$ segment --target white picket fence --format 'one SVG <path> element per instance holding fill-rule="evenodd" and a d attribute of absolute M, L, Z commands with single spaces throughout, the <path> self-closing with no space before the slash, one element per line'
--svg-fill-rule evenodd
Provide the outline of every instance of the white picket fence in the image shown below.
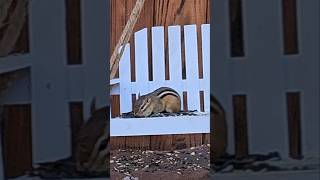
<path fill-rule="evenodd" d="M 210 103 L 210 24 L 201 25 L 203 73 L 203 78 L 199 79 L 198 66 L 199 68 L 198 59 L 197 34 L 197 29 L 196 25 L 176 26 L 168 26 L 168 45 L 169 69 L 170 79 L 165 81 L 165 60 L 164 27 L 160 26 L 151 28 L 152 40 L 152 57 L 153 81 L 149 81 L 148 77 L 148 41 L 147 28 L 142 29 L 134 34 L 135 44 L 135 62 L 136 82 L 131 82 L 130 44 L 126 45 L 125 50 L 121 58 L 119 66 L 119 78 L 111 80 L 111 95 L 120 94 L 120 113 L 130 112 L 132 109 L 132 103 L 131 99 L 132 95 L 140 93 L 142 95 L 164 86 L 174 88 L 183 98 L 183 92 L 187 92 L 187 102 L 188 110 L 197 110 L 199 115 L 195 116 L 164 117 L 144 118 L 111 118 L 111 136 L 157 135 L 164 134 L 210 133 L 209 123 Z M 184 34 L 186 73 L 186 79 L 182 79 L 181 28 L 184 28 Z M 200 112 L 200 91 L 204 92 L 204 112 Z M 184 103 L 182 97 L 182 104 Z"/>

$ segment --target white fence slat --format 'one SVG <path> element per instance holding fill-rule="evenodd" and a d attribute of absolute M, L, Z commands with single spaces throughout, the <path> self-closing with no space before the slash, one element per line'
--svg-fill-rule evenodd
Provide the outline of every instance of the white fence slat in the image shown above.
<path fill-rule="evenodd" d="M 199 87 L 200 81 L 199 83 L 198 66 L 198 57 L 197 40 L 197 36 L 196 25 L 187 25 L 185 26 L 184 27 L 185 50 L 186 72 L 186 76 L 188 92 L 188 99 L 188 109 L 191 110 L 196 110 L 200 111 L 200 102 L 199 91 Z"/>
<path fill-rule="evenodd" d="M 181 52 L 181 33 L 180 26 L 169 26 L 168 29 L 168 45 L 169 51 L 168 49 L 169 62 L 170 80 L 176 82 L 181 82 L 182 78 L 182 71 Z"/>
<path fill-rule="evenodd" d="M 30 1 L 30 5 L 32 10 L 30 14 L 30 34 L 31 38 L 30 44 L 33 55 L 31 73 L 31 86 L 32 108 L 32 134 L 33 162 L 38 163 L 48 161 L 53 161 L 71 155 L 71 136 L 68 109 L 68 105 L 66 102 L 67 92 L 66 83 L 67 85 L 66 76 L 67 69 L 65 68 L 66 58 L 66 43 L 64 38 L 66 35 L 64 10 L 65 4 L 61 1 Z"/>
<path fill-rule="evenodd" d="M 173 88 L 180 94 L 181 98 L 181 103 L 183 106 L 183 96 L 182 91 L 183 87 L 182 80 L 182 71 L 181 50 L 181 31 L 180 26 L 169 26 L 168 29 L 168 50 L 169 64 L 169 68 L 170 82 L 167 83 L 167 85 Z"/>
<path fill-rule="evenodd" d="M 130 59 L 130 45 L 128 44 L 126 44 L 125 49 L 120 61 L 119 66 L 119 71 L 120 85 L 121 83 L 120 90 L 120 111 L 121 113 L 126 112 L 128 112 L 132 110 L 132 106 L 131 95 L 132 92 L 130 84 L 131 80 L 131 76 Z"/>
<path fill-rule="evenodd" d="M 202 41 L 202 52 L 203 70 L 203 79 L 206 81 L 203 81 L 201 89 L 202 88 L 204 88 L 204 108 L 205 112 L 210 112 L 210 24 L 202 24 L 201 27 L 202 37 L 201 35 Z"/>
<path fill-rule="evenodd" d="M 136 78 L 136 82 L 137 90 L 142 94 L 140 95 L 145 94 L 149 92 L 148 81 L 148 49 L 147 32 L 147 28 L 145 28 L 135 33 L 135 58 Z"/>
<path fill-rule="evenodd" d="M 172 118 L 173 117 L 161 117 L 132 119 L 120 118 L 111 119 L 110 125 L 112 126 L 110 133 L 111 137 L 118 136 L 128 136 L 151 135 L 177 134 L 205 133 L 209 133 L 210 131 L 209 120 L 210 122 L 209 114 L 202 113 L 197 116 L 180 116 Z"/>
<path fill-rule="evenodd" d="M 164 27 L 152 27 L 152 55 L 153 75 L 153 80 L 155 83 L 156 84 L 160 86 L 164 83 L 165 79 L 165 65 L 164 46 Z M 153 87 L 153 89 L 155 88 L 157 87 Z"/>

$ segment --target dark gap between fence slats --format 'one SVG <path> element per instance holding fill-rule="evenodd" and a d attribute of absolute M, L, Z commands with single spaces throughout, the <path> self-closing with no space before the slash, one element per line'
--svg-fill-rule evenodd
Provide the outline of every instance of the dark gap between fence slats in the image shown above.
<path fill-rule="evenodd" d="M 203 112 L 204 112 L 204 91 L 200 91 L 199 93 L 200 99 L 200 111 Z"/>
<path fill-rule="evenodd" d="M 187 112 L 188 110 L 188 104 L 187 97 L 187 93 L 185 90 L 183 93 L 183 111 Z"/>
<path fill-rule="evenodd" d="M 152 50 L 153 46 L 152 48 L 152 28 L 150 27 L 151 28 L 147 28 L 147 32 L 148 46 L 148 77 L 149 81 L 153 81 L 153 65 Z"/>
<path fill-rule="evenodd" d="M 169 59 L 168 40 L 168 27 L 165 27 L 164 30 L 164 44 L 165 50 L 164 48 L 165 58 L 165 80 L 169 80 L 170 78 L 170 74 Z"/>
<path fill-rule="evenodd" d="M 247 112 L 246 95 L 233 95 L 233 108 L 234 128 L 235 148 L 236 158 L 242 158 L 248 155 L 248 138 L 247 119 Z"/>
<path fill-rule="evenodd" d="M 230 32 L 231 57 L 241 57 L 245 56 L 244 47 L 243 29 L 242 10 L 242 0 L 229 0 L 229 16 Z"/>
<path fill-rule="evenodd" d="M 197 39 L 198 55 L 198 73 L 199 79 L 203 79 L 203 64 L 202 49 L 202 38 L 201 40 L 202 36 L 201 29 L 201 24 L 198 24 L 197 27 Z"/>
<path fill-rule="evenodd" d="M 69 111 L 71 128 L 72 144 L 72 148 L 71 146 L 72 152 L 72 156 L 74 157 L 76 150 L 76 138 L 78 134 L 80 128 L 84 121 L 83 116 L 83 102 L 69 102 Z"/>
<path fill-rule="evenodd" d="M 181 27 L 181 58 L 182 64 L 181 62 L 182 68 L 182 79 L 186 79 L 186 69 L 185 54 L 185 42 L 184 27 Z"/>
<path fill-rule="evenodd" d="M 135 65 L 135 47 L 134 43 L 135 45 L 134 35 L 132 35 L 132 37 L 130 39 L 130 60 L 131 76 L 131 82 L 135 82 L 136 80 Z"/>
<path fill-rule="evenodd" d="M 67 40 L 67 64 L 70 65 L 82 64 L 82 57 L 81 36 L 81 1 L 79 0 L 67 0 L 65 1 L 66 7 L 66 26 L 67 32 L 66 30 Z"/>
<path fill-rule="evenodd" d="M 283 23 L 283 46 L 284 54 L 289 55 L 293 54 L 297 54 L 299 53 L 298 42 L 298 37 L 297 18 L 297 5 L 296 0 L 282 0 L 282 13 L 283 19 L 282 17 Z"/>
<path fill-rule="evenodd" d="M 136 94 L 132 94 L 131 98 L 132 104 L 132 111 L 134 108 L 134 104 L 136 100 Z"/>
<path fill-rule="evenodd" d="M 0 118 L 3 120 L 1 128 L 2 134 L 2 151 L 4 170 L 4 174 L 6 178 L 21 176 L 27 171 L 32 171 L 32 133 L 31 104 L 13 104 L 9 105 L 3 105 L 3 112 Z"/>
<path fill-rule="evenodd" d="M 296 159 L 300 159 L 302 154 L 301 151 L 301 110 L 300 106 L 301 104 L 300 97 L 300 93 L 298 92 L 288 92 L 287 94 L 286 92 L 287 110 L 288 129 L 289 143 L 289 153 L 290 157 Z"/>

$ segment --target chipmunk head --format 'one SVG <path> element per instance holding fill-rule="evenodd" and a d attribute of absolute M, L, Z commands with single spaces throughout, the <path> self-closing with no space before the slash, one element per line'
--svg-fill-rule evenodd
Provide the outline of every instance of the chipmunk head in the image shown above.
<path fill-rule="evenodd" d="M 152 112 L 153 111 L 152 104 L 152 97 L 151 97 L 147 95 L 140 96 L 140 94 L 139 93 L 138 98 L 136 101 L 135 100 L 133 112 L 134 116 L 141 117 L 145 117 L 149 116 Z"/>

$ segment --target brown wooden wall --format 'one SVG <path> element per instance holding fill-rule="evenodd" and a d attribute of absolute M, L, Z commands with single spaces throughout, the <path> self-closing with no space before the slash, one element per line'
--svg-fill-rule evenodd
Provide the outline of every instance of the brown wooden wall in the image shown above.
<path fill-rule="evenodd" d="M 148 28 L 156 26 L 184 25 L 193 24 L 202 25 L 200 24 L 210 23 L 210 0 L 146 0 L 142 11 L 136 25 L 135 24 L 134 32 L 138 31 L 144 28 Z M 158 150 L 179 149 L 209 143 L 209 134 L 190 134 L 188 135 L 173 135 L 151 136 L 127 137 L 119 137 L 111 139 L 112 149 L 122 148 L 137 148 Z M 119 39 L 132 10 L 135 4 L 136 0 L 111 0 L 111 29 L 110 54 L 113 51 L 116 44 Z M 111 96 L 112 104 L 112 116 L 115 116 L 119 114 L 119 96 Z M 135 64 L 134 53 L 134 40 L 132 35 L 130 40 L 131 54 L 131 64 Z M 152 80 L 152 73 L 151 69 L 152 65 L 151 47 L 149 49 L 149 80 Z M 166 58 L 165 56 L 166 64 L 166 79 L 170 78 L 169 77 L 168 57 L 167 50 L 165 50 Z M 200 52 L 199 55 L 199 77 L 202 78 L 202 57 Z M 135 81 L 135 71 L 134 66 L 131 66 L 132 77 L 131 81 Z M 167 28 L 165 28 L 165 47 L 167 47 Z M 201 44 L 200 33 L 198 35 L 198 44 Z M 148 33 L 148 38 L 152 36 L 150 30 Z M 183 77 L 185 77 L 185 71 L 183 68 Z M 149 40 L 149 47 L 151 46 L 150 42 Z M 182 56 L 182 60 L 184 63 L 184 59 Z"/>
<path fill-rule="evenodd" d="M 14 177 L 23 175 L 26 171 L 30 171 L 32 168 L 32 149 L 31 114 L 31 104 L 21 104 L 19 105 L 5 105 L 0 119 L 2 122 L 1 126 L 3 146 L 3 152 L 5 176 L 8 177 Z"/>

